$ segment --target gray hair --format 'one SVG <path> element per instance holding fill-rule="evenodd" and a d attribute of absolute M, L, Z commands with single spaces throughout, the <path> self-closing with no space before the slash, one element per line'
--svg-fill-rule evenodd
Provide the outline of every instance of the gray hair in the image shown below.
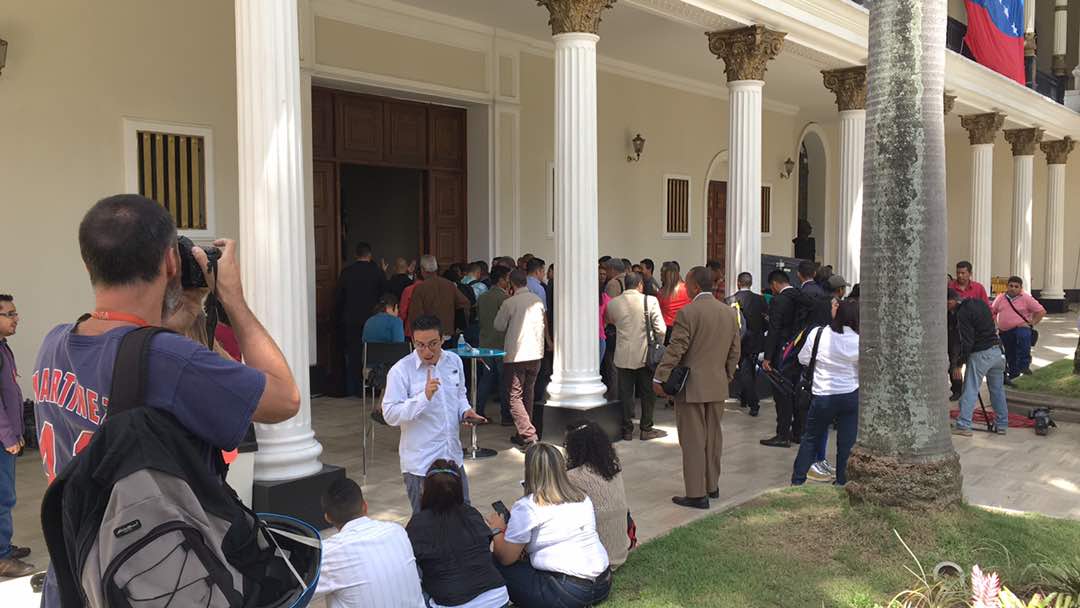
<path fill-rule="evenodd" d="M 438 271 L 438 262 L 436 257 L 432 255 L 423 255 L 420 260 L 420 267 L 423 272 L 433 273 Z"/>

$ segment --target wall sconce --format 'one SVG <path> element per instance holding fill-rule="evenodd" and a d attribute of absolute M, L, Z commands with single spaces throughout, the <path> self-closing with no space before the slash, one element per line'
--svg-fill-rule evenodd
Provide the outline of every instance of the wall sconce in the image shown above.
<path fill-rule="evenodd" d="M 793 171 L 795 166 L 795 162 L 789 157 L 783 164 L 783 169 L 780 174 L 780 179 L 789 179 Z"/>
<path fill-rule="evenodd" d="M 6 64 L 6 57 L 8 44 L 6 40 L 0 39 L 0 73 L 1 73 Z"/>
<path fill-rule="evenodd" d="M 639 161 L 644 149 L 645 144 L 645 140 L 639 132 L 631 141 L 633 147 L 634 155 L 627 155 L 627 162 L 635 162 Z"/>

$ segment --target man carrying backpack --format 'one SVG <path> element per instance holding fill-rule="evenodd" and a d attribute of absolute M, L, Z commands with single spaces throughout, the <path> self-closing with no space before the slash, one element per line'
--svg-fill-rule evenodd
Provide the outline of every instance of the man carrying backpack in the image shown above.
<path fill-rule="evenodd" d="M 738 291 L 727 299 L 727 303 L 738 310 L 740 322 L 746 323 L 742 329 L 741 352 L 736 382 L 742 407 L 748 408 L 749 415 L 756 417 L 759 411 L 759 401 L 756 386 L 756 369 L 758 356 L 764 347 L 767 305 L 763 296 L 752 291 L 751 287 L 753 280 L 751 273 L 743 272 L 738 275 L 737 280 Z"/>
<path fill-rule="evenodd" d="M 80 250 L 95 293 L 94 308 L 77 323 L 57 326 L 44 338 L 32 376 L 38 436 L 45 474 L 51 483 L 77 453 L 85 449 L 108 414 L 114 363 L 122 338 L 139 327 L 159 326 L 180 302 L 182 265 L 173 218 L 163 206 L 141 196 L 128 194 L 103 198 L 86 213 L 79 227 Z M 274 423 L 286 420 L 298 413 L 300 396 L 286 359 L 245 302 L 234 241 L 221 240 L 214 243 L 222 251 L 215 274 L 209 273 L 206 253 L 196 246 L 192 253 L 228 315 L 247 365 L 225 359 L 202 345 L 170 332 L 156 335 L 149 344 L 143 405 L 169 413 L 188 431 L 217 449 L 233 450 L 243 438 L 251 421 Z M 59 597 L 53 576 L 48 576 L 42 606 L 59 606 Z"/>

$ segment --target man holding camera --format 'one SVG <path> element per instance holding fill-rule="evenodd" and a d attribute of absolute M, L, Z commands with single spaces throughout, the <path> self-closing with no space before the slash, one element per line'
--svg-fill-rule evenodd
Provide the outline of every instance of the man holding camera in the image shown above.
<path fill-rule="evenodd" d="M 109 393 L 118 346 L 126 334 L 141 326 L 160 326 L 181 302 L 182 289 L 206 282 L 212 287 L 231 321 L 247 365 L 225 359 L 200 344 L 173 333 L 158 334 L 150 343 L 145 404 L 171 413 L 186 429 L 215 446 L 230 451 L 242 440 L 250 422 L 277 423 L 293 417 L 299 409 L 300 395 L 284 355 L 245 303 L 234 241 L 215 241 L 216 272 L 211 270 L 206 250 L 196 247 L 180 252 L 174 220 L 164 207 L 139 195 L 126 194 L 103 198 L 86 213 L 79 227 L 79 246 L 95 295 L 94 309 L 75 323 L 57 326 L 44 338 L 32 376 L 39 443 L 46 476 L 51 482 L 81 449 L 86 447 L 108 412 Z M 53 585 L 47 580 L 43 607 L 60 605 Z M 180 278 L 186 264 L 185 283 Z"/>

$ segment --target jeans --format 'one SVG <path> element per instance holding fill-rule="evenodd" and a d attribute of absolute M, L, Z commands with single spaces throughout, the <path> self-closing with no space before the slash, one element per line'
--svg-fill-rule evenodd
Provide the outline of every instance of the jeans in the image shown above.
<path fill-rule="evenodd" d="M 11 542 L 13 531 L 13 525 L 12 512 L 16 503 L 15 470 L 16 457 L 5 450 L 0 449 L 0 559 L 6 558 L 11 553 Z"/>
<path fill-rule="evenodd" d="M 423 485 L 426 478 L 408 473 L 402 473 L 407 493 L 412 509 L 414 515 L 421 511 L 421 501 Z M 464 499 L 465 504 L 470 504 L 469 493 L 469 484 L 465 469 L 461 464 L 456 467 L 460 474 Z"/>
<path fill-rule="evenodd" d="M 492 396 L 498 396 L 501 403 L 500 408 L 501 420 L 509 420 L 511 416 L 509 405 L 502 397 L 505 393 L 504 375 L 502 373 L 502 362 L 497 360 L 487 360 L 480 364 L 477 392 L 476 412 L 482 416 L 485 416 L 486 405 Z"/>
<path fill-rule="evenodd" d="M 822 434 L 827 437 L 829 425 L 835 420 L 837 428 L 837 448 L 836 483 L 841 486 L 847 483 L 846 471 L 848 458 L 856 440 L 858 429 L 858 389 L 850 393 L 813 397 L 806 423 L 805 430 L 793 468 L 792 485 L 802 485 L 806 480 L 808 470 L 818 457 L 819 441 Z"/>
<path fill-rule="evenodd" d="M 1005 351 L 1008 372 L 1011 377 L 1018 376 L 1031 365 L 1031 345 L 1032 331 L 1030 327 L 1021 326 L 999 334 Z"/>
<path fill-rule="evenodd" d="M 972 425 L 972 417 L 984 377 L 989 389 L 991 403 L 996 416 L 996 427 L 1004 431 L 1008 425 L 1008 414 L 1006 398 L 1004 390 L 1004 376 L 1006 369 L 1005 359 L 997 345 L 988 349 L 971 354 L 968 359 L 965 372 L 963 392 L 960 401 L 960 412 L 956 422 L 956 428 L 970 429 Z"/>
<path fill-rule="evenodd" d="M 534 569 L 528 561 L 520 561 L 508 566 L 496 563 L 497 568 L 503 577 L 512 602 L 519 608 L 582 608 L 602 602 L 607 599 L 611 586 L 611 574 L 609 569 L 591 584 L 562 574 Z"/>
<path fill-rule="evenodd" d="M 641 413 L 639 427 L 641 431 L 647 431 L 653 428 L 653 417 L 655 406 L 655 394 L 652 387 L 653 372 L 648 368 L 644 367 L 636 369 L 617 368 L 619 400 L 622 406 L 622 428 L 624 433 L 633 432 L 633 418 L 635 411 L 634 394 L 636 389 L 641 398 Z"/>
<path fill-rule="evenodd" d="M 756 373 L 757 357 L 757 353 L 743 355 L 739 362 L 736 377 L 736 383 L 741 404 L 753 408 L 758 407 L 759 401 L 756 385 L 757 377 Z"/>

